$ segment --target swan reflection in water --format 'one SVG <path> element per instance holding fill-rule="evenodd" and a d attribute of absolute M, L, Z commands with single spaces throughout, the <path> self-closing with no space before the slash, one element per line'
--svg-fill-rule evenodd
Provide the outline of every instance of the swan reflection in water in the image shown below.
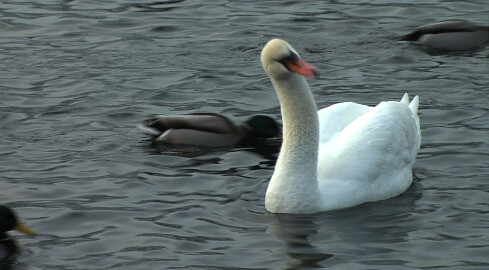
<path fill-rule="evenodd" d="M 321 268 L 321 266 L 317 263 L 330 258 L 334 255 L 324 252 L 310 243 L 309 236 L 317 234 L 318 226 L 314 221 L 314 216 L 310 215 L 272 215 L 271 215 L 273 219 L 268 231 L 274 235 L 279 239 L 285 242 L 285 253 L 295 260 L 294 264 L 288 262 L 285 269 L 302 269 L 303 267 L 316 268 Z"/>
<path fill-rule="evenodd" d="M 356 207 L 309 215 L 281 214 L 267 214 L 271 223 L 267 231 L 280 240 L 284 242 L 283 248 L 275 249 L 276 257 L 280 257 L 284 253 L 293 260 L 286 261 L 284 269 L 324 269 L 329 266 L 348 263 L 356 257 L 362 257 L 366 263 L 370 260 L 380 261 L 385 260 L 385 264 L 400 264 L 409 263 L 403 260 L 402 247 L 409 241 L 410 233 L 417 231 L 425 225 L 416 213 L 416 203 L 423 195 L 418 191 L 423 189 L 420 183 L 415 181 L 406 193 L 392 199 L 360 205 Z"/>

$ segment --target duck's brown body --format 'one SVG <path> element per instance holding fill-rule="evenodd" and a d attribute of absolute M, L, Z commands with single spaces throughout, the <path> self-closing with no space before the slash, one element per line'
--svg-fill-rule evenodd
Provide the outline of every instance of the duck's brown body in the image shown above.
<path fill-rule="evenodd" d="M 259 138 L 268 138 L 276 136 L 279 132 L 278 126 L 274 120 L 267 116 L 258 115 L 241 124 L 236 124 L 226 117 L 222 115 L 213 113 L 194 113 L 190 114 L 178 115 L 172 116 L 156 115 L 146 121 L 141 125 L 141 129 L 147 133 L 153 135 L 157 141 L 172 144 L 197 145 L 211 147 L 220 147 L 247 144 Z"/>
<path fill-rule="evenodd" d="M 464 20 L 448 20 L 422 26 L 417 28 L 411 33 L 403 37 L 402 40 L 407 41 L 413 41 L 431 48 L 452 51 L 461 51 L 477 49 L 488 43 L 489 43 L 489 27 L 485 26 L 476 25 Z"/>

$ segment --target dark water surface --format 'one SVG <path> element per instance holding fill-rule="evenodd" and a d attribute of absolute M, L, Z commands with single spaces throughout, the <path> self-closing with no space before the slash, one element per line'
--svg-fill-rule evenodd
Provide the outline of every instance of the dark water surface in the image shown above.
<path fill-rule="evenodd" d="M 24 221 L 40 232 L 34 237 L 15 234 L 24 249 L 11 269 L 437 269 L 489 269 L 489 49 L 457 55 L 430 55 L 413 45 L 397 42 L 397 37 L 422 24 L 450 18 L 465 19 L 481 24 L 489 24 L 489 6 L 486 0 L 461 1 L 239 1 L 2 1 L 0 6 L 0 203 L 15 208 Z M 280 37 L 290 42 L 306 60 L 317 65 L 322 73 L 321 79 L 310 82 L 320 108 L 343 100 L 373 105 L 382 100 L 399 100 L 404 92 L 421 95 L 420 114 L 423 135 L 422 148 L 414 168 L 415 182 L 405 194 L 393 199 L 315 215 L 277 215 L 265 213 L 264 194 L 273 170 L 279 142 L 272 141 L 262 147 L 209 150 L 190 147 L 170 148 L 152 145 L 136 126 L 150 113 L 175 114 L 201 111 L 223 113 L 240 121 L 255 113 L 265 113 L 280 119 L 278 99 L 258 60 L 261 48 L 271 37 Z"/>

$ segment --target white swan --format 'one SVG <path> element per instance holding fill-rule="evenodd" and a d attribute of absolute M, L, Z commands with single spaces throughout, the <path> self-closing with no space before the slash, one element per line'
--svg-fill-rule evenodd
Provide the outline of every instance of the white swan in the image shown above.
<path fill-rule="evenodd" d="M 273 175 L 271 179 L 266 193 L 265 204 L 267 211 L 275 213 L 290 213 L 305 214 L 349 207 L 363 203 L 391 198 L 404 192 L 412 183 L 412 168 L 420 146 L 421 136 L 417 111 L 419 100 L 417 96 L 409 104 L 409 98 L 406 93 L 400 102 L 387 101 L 373 107 L 348 102 L 336 104 L 318 111 L 312 94 L 304 77 L 314 77 L 317 73 L 317 68 L 299 58 L 297 53 L 287 42 L 274 38 L 262 49 L 261 60 L 264 70 L 269 76 L 276 91 L 280 103 L 283 122 L 283 142 Z"/>

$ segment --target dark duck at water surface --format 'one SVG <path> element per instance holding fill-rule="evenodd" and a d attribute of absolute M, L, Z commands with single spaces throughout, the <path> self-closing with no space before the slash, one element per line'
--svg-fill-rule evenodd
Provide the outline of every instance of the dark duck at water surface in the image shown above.
<path fill-rule="evenodd" d="M 19 221 L 14 211 L 8 207 L 0 205 L 0 263 L 4 262 L 8 260 L 18 253 L 19 249 L 15 241 L 7 232 L 12 230 L 16 230 L 30 235 L 35 234 L 35 231 L 29 228 Z"/>
<path fill-rule="evenodd" d="M 431 48 L 448 51 L 462 51 L 478 49 L 489 42 L 489 26 L 480 26 L 464 20 L 447 20 L 418 27 L 411 33 L 402 37 L 401 41 L 411 41 Z"/>
<path fill-rule="evenodd" d="M 275 137 L 280 137 L 280 131 L 279 126 L 274 119 L 268 116 L 260 115 L 253 116 L 243 123 L 237 124 L 232 121 L 228 118 L 222 115 L 214 113 L 191 113 L 193 114 L 174 115 L 176 116 L 155 115 L 144 121 L 140 127 L 144 132 L 154 136 L 155 140 L 161 142 L 171 144 L 193 145 L 209 147 L 221 147 L 252 144 L 258 139 L 263 139 Z"/>

